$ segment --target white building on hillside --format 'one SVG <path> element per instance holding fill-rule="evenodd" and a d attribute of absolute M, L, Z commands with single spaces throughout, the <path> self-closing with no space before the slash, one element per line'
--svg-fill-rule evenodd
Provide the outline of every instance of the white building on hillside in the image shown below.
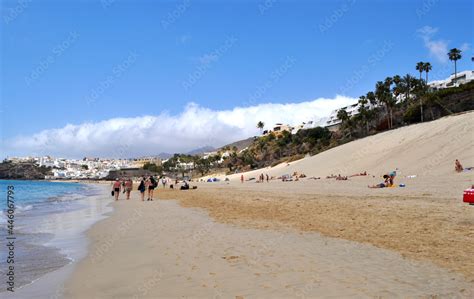
<path fill-rule="evenodd" d="M 351 105 L 337 109 L 331 112 L 331 113 L 328 119 L 324 125 L 324 127 L 326 127 L 330 130 L 337 130 L 338 127 L 341 122 L 342 121 L 338 119 L 337 115 L 340 110 L 345 109 L 350 117 L 354 116 L 358 114 L 359 114 L 359 105 L 360 104 L 356 103 Z"/>
<path fill-rule="evenodd" d="M 456 79 L 454 74 L 450 75 L 447 79 L 441 80 L 432 81 L 428 83 L 428 85 L 431 89 L 436 90 L 448 88 L 452 87 L 456 87 L 462 84 L 465 84 L 474 80 L 474 71 L 470 70 L 467 71 L 463 71 L 458 73 L 457 72 Z"/>

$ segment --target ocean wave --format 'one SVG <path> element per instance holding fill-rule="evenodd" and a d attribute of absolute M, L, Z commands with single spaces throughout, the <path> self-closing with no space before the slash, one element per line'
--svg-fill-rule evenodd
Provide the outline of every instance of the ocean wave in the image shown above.
<path fill-rule="evenodd" d="M 33 209 L 33 205 L 16 205 L 15 208 L 15 214 L 21 214 L 32 209 Z M 0 211 L 0 224 L 4 224 L 7 223 L 8 217 L 7 219 L 6 211 Z"/>
<path fill-rule="evenodd" d="M 33 205 L 26 205 L 24 206 L 20 205 L 16 205 L 15 209 L 17 213 L 22 213 L 26 211 L 31 210 L 33 207 Z"/>
<path fill-rule="evenodd" d="M 77 194 L 73 193 L 67 193 L 69 194 L 65 194 L 54 196 L 48 197 L 46 201 L 51 203 L 63 202 L 70 201 L 79 200 L 84 198 L 84 195 Z"/>

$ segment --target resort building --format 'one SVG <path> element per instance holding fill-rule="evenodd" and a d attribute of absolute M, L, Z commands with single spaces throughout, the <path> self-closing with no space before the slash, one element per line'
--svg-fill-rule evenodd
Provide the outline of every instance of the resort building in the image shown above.
<path fill-rule="evenodd" d="M 153 164 L 157 165 L 158 166 L 162 165 L 162 160 L 158 157 L 143 157 L 141 158 L 136 158 L 132 160 L 132 166 L 136 168 L 142 168 L 146 163 Z"/>
<path fill-rule="evenodd" d="M 448 88 L 453 87 L 457 87 L 460 85 L 465 84 L 474 80 L 474 71 L 470 70 L 466 71 L 458 72 L 456 76 L 455 75 L 455 74 L 450 75 L 447 79 L 441 80 L 432 81 L 428 83 L 428 85 L 432 90 L 436 90 Z"/>
<path fill-rule="evenodd" d="M 287 124 L 288 125 L 285 125 L 281 123 L 276 123 L 272 130 L 267 130 L 263 131 L 263 135 L 267 135 L 271 133 L 274 133 L 277 138 L 282 136 L 283 132 L 285 132 L 286 131 L 291 133 L 292 132 L 294 128 Z"/>
<path fill-rule="evenodd" d="M 324 127 L 328 128 L 331 131 L 335 131 L 339 129 L 339 126 L 341 122 L 342 121 L 338 119 L 337 115 L 340 110 L 345 109 L 350 117 L 352 117 L 358 114 L 359 114 L 359 105 L 360 104 L 356 103 L 351 105 L 337 109 L 331 112 L 330 116 L 329 117 L 324 125 Z"/>

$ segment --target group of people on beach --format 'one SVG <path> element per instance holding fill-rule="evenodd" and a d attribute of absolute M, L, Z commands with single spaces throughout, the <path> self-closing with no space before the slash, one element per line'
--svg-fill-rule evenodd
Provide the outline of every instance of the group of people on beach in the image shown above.
<path fill-rule="evenodd" d="M 158 180 L 153 175 L 148 177 L 142 177 L 137 189 L 140 193 L 142 202 L 144 200 L 146 192 L 148 196 L 146 201 L 153 201 L 154 190 L 158 185 Z M 133 189 L 133 182 L 131 178 L 127 178 L 123 179 L 116 178 L 113 184 L 112 190 L 112 194 L 114 195 L 116 201 L 118 201 L 121 192 L 126 194 L 126 199 L 129 200 L 131 192 Z M 166 187 L 166 182 L 162 184 Z"/>
<path fill-rule="evenodd" d="M 120 180 L 117 178 L 112 185 L 112 195 L 114 196 L 116 201 L 119 199 L 120 192 L 122 191 L 122 193 L 126 193 L 126 200 L 130 199 L 130 195 L 132 190 L 133 190 L 133 181 L 129 178 L 122 180 Z"/>
<path fill-rule="evenodd" d="M 390 173 L 383 175 L 384 182 L 382 183 L 370 186 L 371 185 L 367 186 L 370 188 L 381 188 L 392 187 L 394 186 L 394 182 L 396 175 L 396 171 L 391 171 Z"/>
<path fill-rule="evenodd" d="M 154 191 L 158 186 L 160 179 L 153 176 L 142 177 L 138 187 L 142 201 L 145 201 L 145 194 L 147 194 L 147 201 L 153 201 Z M 133 182 L 131 178 L 127 178 L 121 179 L 117 178 L 113 183 L 112 194 L 117 202 L 119 199 L 120 193 L 125 193 L 127 201 L 130 199 L 130 195 L 133 189 Z M 397 170 L 395 170 L 383 175 L 384 181 L 378 184 L 368 186 L 368 188 L 381 188 L 394 187 L 395 178 L 397 174 Z M 346 180 L 350 177 L 359 176 L 366 176 L 368 175 L 366 171 L 349 176 L 333 175 L 327 176 L 326 179 Z M 306 177 L 306 175 L 295 172 L 293 176 L 285 175 L 277 178 L 283 181 L 293 181 L 293 177 L 297 179 Z M 256 181 L 257 183 L 269 182 L 275 178 L 261 172 Z M 474 167 L 463 168 L 463 167 L 457 158 L 455 161 L 455 172 L 461 172 L 474 169 Z M 162 185 L 165 189 L 169 182 L 167 178 L 163 177 L 161 180 Z M 182 190 L 190 189 L 189 184 L 184 180 L 184 186 L 180 186 Z M 244 183 L 245 179 L 243 173 L 240 177 L 241 183 Z M 320 177 L 312 177 L 308 179 L 320 179 Z M 169 187 L 173 189 L 173 185 L 170 181 Z M 246 181 L 255 180 L 255 178 L 251 178 Z M 178 184 L 178 180 L 176 180 L 176 185 Z M 196 189 L 195 185 L 192 189 Z"/>
<path fill-rule="evenodd" d="M 267 184 L 270 180 L 271 179 L 269 175 L 261 173 L 256 181 L 256 182 L 261 183 L 265 182 L 266 180 Z M 245 179 L 243 173 L 240 178 L 241 183 L 244 183 Z M 253 180 L 256 178 L 251 178 L 247 180 L 249 181 Z"/>
<path fill-rule="evenodd" d="M 161 181 L 162 188 L 167 188 L 174 189 L 174 186 L 179 186 L 177 185 L 181 182 L 175 178 L 174 185 L 172 180 L 168 178 L 163 176 L 161 179 L 152 175 L 147 177 L 145 176 L 141 178 L 139 183 L 137 189 L 140 193 L 140 197 L 142 201 L 145 201 L 145 194 L 147 197 L 147 201 L 153 201 L 154 197 L 154 191 L 158 186 Z M 116 178 L 112 185 L 112 194 L 117 202 L 121 193 L 126 193 L 126 199 L 129 200 L 130 199 L 130 195 L 133 190 L 133 180 L 130 178 L 121 178 L 123 179 Z M 185 179 L 180 187 L 180 190 L 196 189 L 198 187 L 194 186 L 191 187 Z"/>

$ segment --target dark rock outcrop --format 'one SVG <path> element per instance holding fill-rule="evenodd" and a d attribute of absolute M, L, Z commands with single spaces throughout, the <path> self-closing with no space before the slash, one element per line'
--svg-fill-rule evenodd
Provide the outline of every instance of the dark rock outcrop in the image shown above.
<path fill-rule="evenodd" d="M 31 180 L 40 180 L 45 179 L 45 175 L 46 176 L 52 175 L 51 168 L 42 166 L 42 168 L 34 163 L 30 162 L 26 162 L 16 163 L 9 161 L 5 161 L 0 164 L 0 179 L 8 179 Z"/>

